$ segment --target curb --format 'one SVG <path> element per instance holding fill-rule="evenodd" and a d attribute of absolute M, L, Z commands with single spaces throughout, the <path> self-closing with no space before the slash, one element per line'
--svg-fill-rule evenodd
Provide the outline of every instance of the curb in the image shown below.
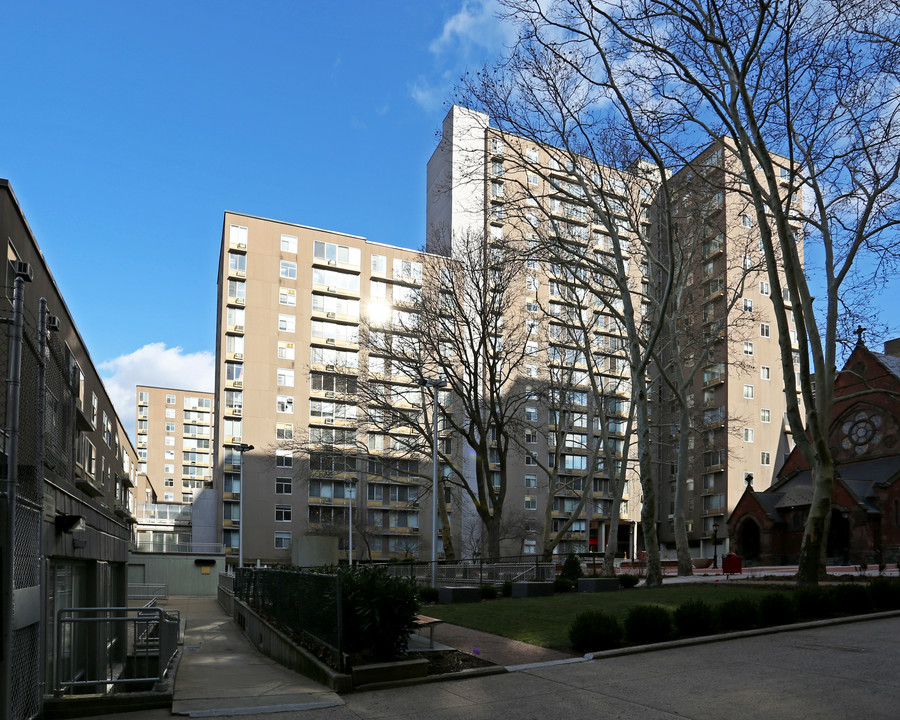
<path fill-rule="evenodd" d="M 736 639 L 788 632 L 794 632 L 808 629 L 861 622 L 896 617 L 900 616 L 900 610 L 893 610 L 876 613 L 803 622 L 713 635 L 696 637 L 610 650 L 594 652 L 585 654 L 583 659 L 590 661 L 670 649 L 710 644 Z"/>

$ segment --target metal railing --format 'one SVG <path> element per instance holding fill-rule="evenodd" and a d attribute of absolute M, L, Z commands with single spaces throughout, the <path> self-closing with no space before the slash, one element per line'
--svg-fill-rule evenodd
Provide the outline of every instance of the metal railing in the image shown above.
<path fill-rule="evenodd" d="M 154 601 L 158 599 L 168 599 L 168 585 L 163 583 L 128 583 L 128 600 L 145 600 Z"/>
<path fill-rule="evenodd" d="M 137 608 L 110 607 L 61 609 L 57 613 L 57 625 L 54 693 L 59 697 L 76 689 L 93 687 L 95 692 L 103 692 L 110 686 L 136 686 L 141 689 L 154 686 L 165 678 L 179 642 L 180 618 L 177 610 L 168 611 L 150 605 Z"/>
<path fill-rule="evenodd" d="M 556 562 L 543 562 L 531 560 L 516 561 L 441 563 L 437 564 L 437 586 L 461 586 L 475 584 L 501 585 L 506 581 L 543 581 L 554 580 Z M 382 565 L 392 576 L 413 578 L 419 583 L 425 585 L 431 583 L 431 563 L 397 563 Z"/>
<path fill-rule="evenodd" d="M 200 554 L 204 553 L 215 554 L 221 554 L 225 551 L 222 544 L 214 543 L 179 542 L 163 538 L 158 538 L 151 540 L 138 540 L 132 543 L 132 549 L 137 552 L 182 553 L 193 553 Z"/>

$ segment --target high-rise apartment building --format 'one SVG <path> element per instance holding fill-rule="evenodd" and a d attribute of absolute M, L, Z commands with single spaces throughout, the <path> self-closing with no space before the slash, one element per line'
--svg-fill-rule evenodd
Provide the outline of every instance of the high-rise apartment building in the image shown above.
<path fill-rule="evenodd" d="M 147 479 L 139 485 L 138 511 L 137 546 L 143 550 L 183 550 L 192 547 L 190 519 L 195 498 L 205 489 L 213 487 L 213 436 L 214 432 L 213 393 L 139 385 L 136 389 L 136 444 L 140 471 Z M 214 534 L 210 533 L 205 546 L 216 543 Z M 173 524 L 183 519 L 179 528 Z M 193 547 L 199 542 L 194 537 Z"/>
<path fill-rule="evenodd" d="M 220 490 L 222 536 L 226 551 L 236 560 L 241 539 L 240 524 L 244 523 L 244 562 L 289 563 L 293 538 L 318 534 L 340 536 L 345 557 L 351 495 L 359 536 L 355 538 L 355 553 L 376 559 L 419 555 L 428 529 L 417 499 L 422 476 L 431 473 L 425 456 L 385 469 L 377 460 L 385 451 L 383 445 L 358 453 L 369 442 L 358 394 L 359 377 L 369 375 L 369 354 L 360 342 L 362 320 L 375 304 L 382 310 L 403 306 L 422 283 L 422 257 L 414 251 L 367 242 L 364 238 L 229 212 L 224 217 L 218 296 L 216 386 L 216 487 Z"/>
<path fill-rule="evenodd" d="M 219 275 L 216 389 L 216 474 L 224 544 L 235 556 L 244 524 L 244 561 L 286 562 L 294 539 L 318 533 L 346 538 L 352 497 L 355 554 L 375 559 L 430 555 L 431 520 L 423 500 L 430 488 L 430 454 L 404 439 L 431 404 L 416 380 L 472 372 L 465 363 L 478 359 L 484 367 L 517 342 L 521 351 L 499 364 L 503 377 L 491 401 L 484 375 L 475 382 L 475 402 L 467 405 L 457 389 L 444 391 L 440 446 L 442 476 L 452 476 L 457 488 L 443 496 L 438 530 L 449 521 L 456 556 L 486 555 L 481 519 L 502 501 L 501 554 L 606 550 L 615 524 L 617 554 L 632 554 L 640 544 L 641 489 L 627 432 L 632 392 L 623 310 L 632 305 L 637 326 L 653 318 L 655 289 L 646 255 L 656 238 L 654 176 L 641 166 L 617 170 L 491 127 L 488 116 L 455 105 L 444 121 L 442 138 L 428 165 L 426 253 L 371 243 L 358 237 L 234 213 L 225 213 Z M 736 502 L 751 472 L 760 488 L 769 483 L 785 445 L 776 331 L 763 304 L 766 285 L 746 206 L 724 181 L 716 194 L 689 179 L 687 171 L 679 178 L 686 196 L 697 196 L 710 220 L 697 227 L 698 249 L 687 322 L 698 337 L 715 328 L 707 347 L 691 350 L 702 365 L 689 400 L 698 418 L 689 445 L 694 464 L 685 501 L 692 552 L 712 555 L 708 529 Z M 653 396 L 661 542 L 669 543 L 670 469 L 677 448 L 664 429 L 671 403 L 662 390 Z M 473 292 L 453 314 L 444 300 L 467 292 L 459 272 L 479 272 L 469 260 L 484 255 L 485 291 L 499 303 L 485 312 Z M 467 437 L 462 422 L 492 403 L 505 414 Z M 468 347 L 459 344 L 459 336 L 487 318 L 495 328 Z M 441 328 L 420 368 L 410 361 L 435 334 Z M 698 159 L 723 168 L 725 160 L 712 149 Z M 718 302 L 736 288 L 742 288 L 740 302 Z M 396 421 L 385 431 L 385 416 Z"/>

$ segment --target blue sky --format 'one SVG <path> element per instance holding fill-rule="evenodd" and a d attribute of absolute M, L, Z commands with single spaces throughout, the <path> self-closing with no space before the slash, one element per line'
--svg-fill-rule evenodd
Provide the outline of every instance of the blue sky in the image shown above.
<path fill-rule="evenodd" d="M 82 2 L 7 2 L 2 11 L 3 37 L 0 54 L 4 77 L 0 116 L 0 176 L 9 179 L 126 426 L 133 431 L 135 383 L 212 390 L 214 351 L 216 272 L 223 211 L 232 210 L 361 235 L 375 241 L 416 248 L 424 241 L 425 171 L 455 82 L 463 73 L 493 59 L 513 38 L 511 29 L 496 18 L 497 0 L 260 1 L 131 2 L 86 0 Z M 886 311 L 893 292 L 882 290 L 878 300 Z M 897 324 L 895 313 L 881 319 Z"/>
<path fill-rule="evenodd" d="M 88 2 L 8 3 L 4 8 L 0 62 L 5 69 L 0 129 L 0 176 L 9 179 L 124 422 L 132 426 L 135 383 L 211 389 L 214 345 L 216 274 L 222 215 L 226 209 L 362 235 L 374 241 L 419 248 L 424 241 L 425 170 L 454 83 L 466 69 L 490 60 L 510 37 L 494 16 L 495 2 L 451 0 L 357 2 Z"/>

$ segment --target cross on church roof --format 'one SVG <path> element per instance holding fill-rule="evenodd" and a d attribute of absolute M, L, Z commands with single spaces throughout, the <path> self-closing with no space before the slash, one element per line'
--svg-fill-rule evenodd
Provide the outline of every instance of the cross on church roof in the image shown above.
<path fill-rule="evenodd" d="M 863 339 L 863 333 L 867 330 L 863 326 L 859 325 L 857 329 L 854 331 L 858 337 L 858 344 L 864 344 Z"/>

